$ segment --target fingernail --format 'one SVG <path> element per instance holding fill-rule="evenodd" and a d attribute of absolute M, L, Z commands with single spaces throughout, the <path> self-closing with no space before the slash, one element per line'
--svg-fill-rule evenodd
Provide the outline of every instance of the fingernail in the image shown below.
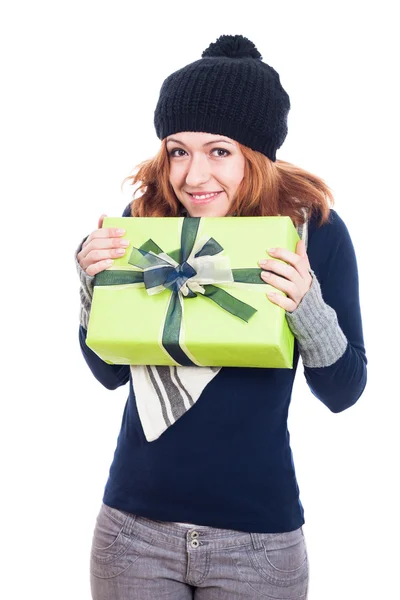
<path fill-rule="evenodd" d="M 270 254 L 272 254 L 276 252 L 276 248 L 269 248 L 267 252 Z"/>
<path fill-rule="evenodd" d="M 260 260 L 258 264 L 261 266 L 266 266 L 268 262 L 268 260 L 267 259 L 264 259 Z"/>
<path fill-rule="evenodd" d="M 107 261 L 106 259 L 106 265 L 111 266 L 109 265 L 113 264 L 114 261 L 112 259 L 108 259 Z"/>
<path fill-rule="evenodd" d="M 272 298 L 276 296 L 277 295 L 273 292 L 268 292 L 267 295 L 268 297 Z"/>
<path fill-rule="evenodd" d="M 125 234 L 125 229 L 117 229 L 116 232 L 117 235 L 121 235 Z"/>
<path fill-rule="evenodd" d="M 267 272 L 264 272 L 260 275 L 264 278 L 267 279 L 271 277 L 271 273 Z"/>

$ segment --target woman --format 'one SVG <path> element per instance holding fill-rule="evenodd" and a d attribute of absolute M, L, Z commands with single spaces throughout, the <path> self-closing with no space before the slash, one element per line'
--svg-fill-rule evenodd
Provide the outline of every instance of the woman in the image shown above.
<path fill-rule="evenodd" d="M 80 343 L 85 360 L 96 378 L 110 390 L 129 382 L 130 389 L 114 458 L 94 533 L 91 557 L 92 595 L 96 600 L 117 599 L 231 600 L 241 598 L 301 599 L 307 597 L 308 563 L 302 527 L 304 518 L 287 431 L 287 417 L 298 359 L 302 358 L 306 379 L 313 394 L 335 413 L 354 405 L 366 385 L 366 361 L 359 304 L 357 267 L 353 246 L 344 222 L 331 207 L 334 199 L 322 180 L 275 157 L 286 136 L 289 99 L 276 72 L 264 63 L 253 43 L 241 36 L 222 36 L 204 52 L 201 59 L 172 74 L 163 84 L 155 113 L 155 129 L 162 142 L 158 156 L 142 164 L 131 180 L 141 194 L 124 211 L 123 216 L 249 216 L 290 215 L 301 236 L 295 253 L 279 248 L 267 250 L 276 261 L 260 256 L 263 280 L 285 294 L 268 294 L 269 300 L 285 309 L 287 321 L 296 339 L 293 369 L 149 367 L 145 388 L 137 367 L 105 364 L 85 343 L 94 276 L 110 266 L 114 259 L 127 251 L 121 231 L 102 228 L 103 219 L 77 250 L 76 258 L 81 280 L 81 310 Z M 175 407 L 184 392 L 188 398 L 195 381 L 191 410 L 183 409 L 156 440 L 147 442 L 138 414 L 135 394 L 163 394 Z"/>

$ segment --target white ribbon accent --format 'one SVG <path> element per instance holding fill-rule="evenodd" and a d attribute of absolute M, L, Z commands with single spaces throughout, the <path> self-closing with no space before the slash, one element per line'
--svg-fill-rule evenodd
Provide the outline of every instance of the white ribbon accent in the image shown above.
<path fill-rule="evenodd" d="M 234 280 L 229 257 L 222 255 L 222 252 L 213 256 L 207 255 L 195 258 L 195 255 L 202 250 L 205 245 L 211 238 L 208 236 L 202 236 L 194 245 L 191 253 L 186 262 L 196 271 L 196 275 L 192 277 L 182 286 L 181 291 L 184 297 L 188 295 L 188 288 L 194 292 L 204 293 L 204 289 L 200 285 L 211 284 L 234 283 Z M 165 253 L 157 255 L 175 268 L 180 264 Z M 159 286 L 148 290 L 149 296 L 163 290 L 163 286 Z M 155 267 L 149 267 L 148 271 Z"/>

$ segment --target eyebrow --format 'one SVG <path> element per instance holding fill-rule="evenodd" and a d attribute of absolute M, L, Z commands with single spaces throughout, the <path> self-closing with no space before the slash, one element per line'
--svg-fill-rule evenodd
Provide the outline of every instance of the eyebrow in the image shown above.
<path fill-rule="evenodd" d="M 216 140 L 212 140 L 204 144 L 203 146 L 206 146 L 217 143 L 226 143 L 231 145 L 235 145 L 230 142 L 230 141 L 222 139 L 214 139 Z M 167 143 L 172 142 L 178 143 L 184 146 L 185 146 L 184 142 L 181 141 L 175 138 L 169 138 L 168 140 L 167 138 Z"/>

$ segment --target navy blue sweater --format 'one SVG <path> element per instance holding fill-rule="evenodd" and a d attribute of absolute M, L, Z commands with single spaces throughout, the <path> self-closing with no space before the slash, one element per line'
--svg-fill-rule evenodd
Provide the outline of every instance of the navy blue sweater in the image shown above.
<path fill-rule="evenodd" d="M 86 330 L 81 324 L 79 332 L 80 345 L 87 364 L 98 381 L 110 390 L 129 383 L 129 394 L 123 415 L 121 428 L 103 499 L 110 506 L 155 520 L 184 522 L 250 532 L 282 532 L 294 530 L 305 522 L 290 446 L 287 419 L 293 384 L 301 348 L 296 340 L 293 369 L 222 368 L 205 389 L 196 404 L 155 441 L 147 442 L 139 419 L 129 366 L 105 364 L 86 344 Z M 335 211 L 331 211 L 330 221 L 320 228 L 312 218 L 308 230 L 308 254 L 311 266 L 320 285 L 324 302 L 334 309 L 345 340 L 343 353 L 332 365 L 315 367 L 304 366 L 304 373 L 311 392 L 335 414 L 354 404 L 363 392 L 366 382 L 366 360 L 359 303 L 357 266 L 353 246 L 347 228 Z M 126 208 L 124 216 L 131 215 Z"/>

